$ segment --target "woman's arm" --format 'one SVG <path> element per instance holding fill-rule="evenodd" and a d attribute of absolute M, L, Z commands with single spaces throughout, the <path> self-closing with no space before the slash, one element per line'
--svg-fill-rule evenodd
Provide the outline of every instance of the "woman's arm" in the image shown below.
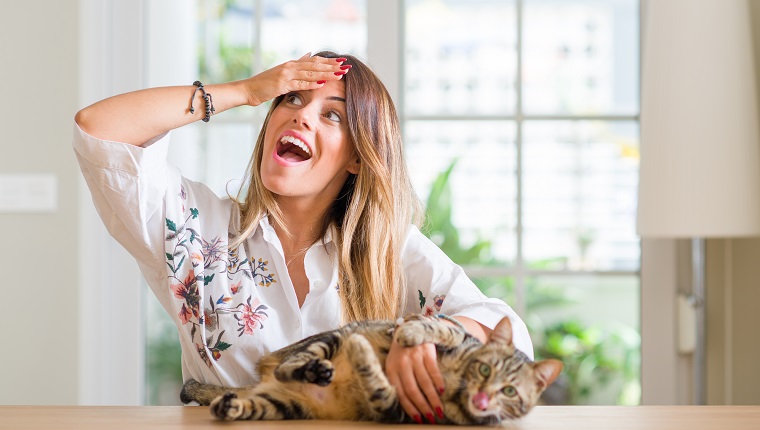
<path fill-rule="evenodd" d="M 197 88 L 192 85 L 154 88 L 126 93 L 105 99 L 83 109 L 77 113 L 75 120 L 82 130 L 99 139 L 126 143 L 138 146 L 163 133 L 201 119 L 205 116 L 205 104 L 201 91 L 196 91 L 193 103 L 196 112 L 190 113 L 191 96 Z M 206 92 L 211 94 L 215 112 L 219 113 L 232 108 L 245 105 L 255 106 L 290 91 L 320 88 L 326 80 L 339 80 L 343 75 L 336 75 L 342 63 L 341 59 L 312 57 L 308 54 L 297 60 L 289 61 L 250 78 L 229 83 L 204 85 Z"/>
<path fill-rule="evenodd" d="M 478 339 L 483 343 L 487 342 L 489 336 L 492 330 L 480 323 L 470 318 L 462 316 L 454 316 L 453 318 L 457 320 L 464 327 L 467 332 Z M 441 321 L 449 324 L 455 326 L 455 324 L 444 319 Z"/>

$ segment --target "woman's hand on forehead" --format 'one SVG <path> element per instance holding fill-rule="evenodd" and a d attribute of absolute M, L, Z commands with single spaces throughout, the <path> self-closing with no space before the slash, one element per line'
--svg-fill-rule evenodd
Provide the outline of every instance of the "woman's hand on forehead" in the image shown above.
<path fill-rule="evenodd" d="M 350 69 L 350 65 L 342 65 L 346 58 L 326 58 L 307 54 L 298 59 L 286 62 L 240 82 L 244 85 L 244 89 L 248 94 L 248 105 L 256 106 L 283 94 L 293 91 L 313 90 L 319 88 L 330 80 L 340 80 Z"/>

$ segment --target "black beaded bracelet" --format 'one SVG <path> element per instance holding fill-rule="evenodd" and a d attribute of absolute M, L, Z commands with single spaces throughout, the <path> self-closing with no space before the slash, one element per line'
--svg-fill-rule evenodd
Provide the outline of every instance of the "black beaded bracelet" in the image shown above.
<path fill-rule="evenodd" d="M 438 314 L 437 313 L 436 318 L 443 319 L 452 323 L 459 327 L 461 329 L 465 331 L 467 331 L 465 327 L 459 321 L 452 317 L 445 314 Z"/>
<path fill-rule="evenodd" d="M 203 85 L 200 81 L 196 81 L 192 84 L 197 87 L 193 92 L 190 102 L 190 106 L 189 110 L 192 115 L 195 112 L 194 103 L 195 96 L 198 90 L 200 90 L 205 103 L 205 116 L 201 119 L 205 122 L 209 122 L 211 116 L 215 111 L 211 94 L 207 93 Z"/>

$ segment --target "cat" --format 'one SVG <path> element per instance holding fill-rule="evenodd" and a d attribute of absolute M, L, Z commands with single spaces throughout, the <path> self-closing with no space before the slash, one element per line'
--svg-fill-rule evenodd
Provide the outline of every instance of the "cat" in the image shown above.
<path fill-rule="evenodd" d="M 513 346 L 510 320 L 506 317 L 498 323 L 485 344 L 462 329 L 443 322 L 434 317 L 415 315 L 406 318 L 401 324 L 391 321 L 367 321 L 350 323 L 341 328 L 312 336 L 262 357 L 257 365 L 259 381 L 246 387 L 235 388 L 204 384 L 191 380 L 186 382 L 180 395 L 183 403 L 197 402 L 210 408 L 215 417 L 226 420 L 245 420 L 319 419 L 375 421 L 386 423 L 414 423 L 413 419 L 404 412 L 391 385 L 383 372 L 384 363 L 394 335 L 401 346 L 412 346 L 431 341 L 436 345 L 439 368 L 445 380 L 445 391 L 441 394 L 444 416 L 437 423 L 467 425 L 494 425 L 526 415 L 537 402 L 541 394 L 558 376 L 563 366 L 560 361 L 551 359 L 534 362 Z"/>

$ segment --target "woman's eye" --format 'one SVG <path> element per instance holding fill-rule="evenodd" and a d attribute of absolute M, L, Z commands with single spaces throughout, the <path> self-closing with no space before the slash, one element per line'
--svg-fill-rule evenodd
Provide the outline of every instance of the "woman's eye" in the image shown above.
<path fill-rule="evenodd" d="M 285 99 L 287 103 L 297 105 L 302 105 L 302 101 L 300 97 L 296 94 L 292 93 L 285 96 Z"/>
<path fill-rule="evenodd" d="M 491 369 L 487 364 L 483 363 L 482 363 L 479 368 L 479 370 L 480 374 L 484 377 L 488 377 L 490 375 Z"/>
<path fill-rule="evenodd" d="M 341 121 L 341 117 L 334 111 L 330 111 L 325 114 L 325 116 L 326 118 L 332 121 L 339 122 Z"/>
<path fill-rule="evenodd" d="M 506 395 L 510 397 L 514 397 L 517 393 L 517 391 L 514 386 L 509 385 L 502 389 L 502 392 Z"/>

